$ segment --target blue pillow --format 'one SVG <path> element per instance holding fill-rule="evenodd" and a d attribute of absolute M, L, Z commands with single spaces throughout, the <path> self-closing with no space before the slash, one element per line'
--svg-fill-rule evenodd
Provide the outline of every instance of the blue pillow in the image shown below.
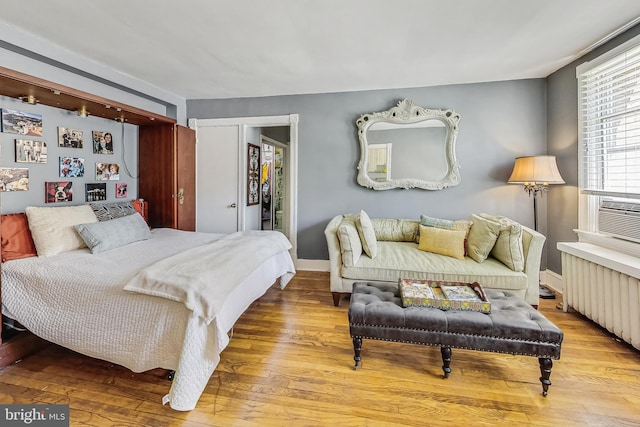
<path fill-rule="evenodd" d="M 92 223 L 80 224 L 74 226 L 78 233 L 92 253 L 99 253 L 120 247 L 137 241 L 149 239 L 151 235 L 148 225 L 137 212 L 134 214 L 110 220 Z"/>

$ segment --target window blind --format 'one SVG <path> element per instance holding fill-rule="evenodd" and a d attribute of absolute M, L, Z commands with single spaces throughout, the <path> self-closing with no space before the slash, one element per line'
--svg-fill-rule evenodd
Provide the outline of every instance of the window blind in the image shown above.
<path fill-rule="evenodd" d="M 578 75 L 580 124 L 581 166 L 580 187 L 584 193 L 588 194 L 630 198 L 640 198 L 640 46 L 636 46 Z"/>

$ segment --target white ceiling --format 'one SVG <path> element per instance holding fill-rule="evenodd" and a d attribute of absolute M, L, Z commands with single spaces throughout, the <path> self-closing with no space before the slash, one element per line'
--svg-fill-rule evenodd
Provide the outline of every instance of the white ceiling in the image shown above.
<path fill-rule="evenodd" d="M 0 8 L 0 19 L 60 47 L 187 99 L 229 98 L 415 87 L 545 77 L 578 57 L 589 47 L 640 16 L 640 0 L 283 0 L 140 0 L 132 1 L 96 0 L 81 2 L 74 0 L 5 0 Z"/>

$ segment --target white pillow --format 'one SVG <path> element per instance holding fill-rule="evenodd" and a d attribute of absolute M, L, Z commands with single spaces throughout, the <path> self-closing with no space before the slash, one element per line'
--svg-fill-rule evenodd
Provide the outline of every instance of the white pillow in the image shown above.
<path fill-rule="evenodd" d="M 376 257 L 377 253 L 377 242 L 374 227 L 370 218 L 362 209 L 360 213 L 356 219 L 356 227 L 361 240 L 362 245 L 363 249 L 368 256 L 372 259 Z"/>
<path fill-rule="evenodd" d="M 149 239 L 151 237 L 151 233 L 147 224 L 138 212 L 134 214 L 106 221 L 75 225 L 75 228 L 91 251 L 94 254 L 117 248 L 137 241 Z"/>
<path fill-rule="evenodd" d="M 81 248 L 86 247 L 85 243 L 75 230 L 73 225 L 84 223 L 98 222 L 92 208 L 88 205 L 80 205 L 78 206 L 52 207 L 25 207 L 25 213 L 27 216 L 31 232 L 38 256 L 49 256 Z"/>

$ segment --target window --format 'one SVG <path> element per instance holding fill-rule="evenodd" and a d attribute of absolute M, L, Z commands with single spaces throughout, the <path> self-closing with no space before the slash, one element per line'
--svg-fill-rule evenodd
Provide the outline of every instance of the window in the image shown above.
<path fill-rule="evenodd" d="M 608 233 L 620 238 L 636 241 L 640 233 L 636 224 L 640 222 L 637 208 L 640 204 L 640 40 L 634 39 L 600 57 L 577 68 L 579 103 L 579 167 L 580 209 L 579 228 L 584 231 L 607 234 L 610 221 L 619 231 Z M 627 216 L 632 219 L 628 227 L 619 228 L 617 219 L 613 222 L 602 212 L 614 205 L 620 207 L 620 220 L 624 221 Z"/>

